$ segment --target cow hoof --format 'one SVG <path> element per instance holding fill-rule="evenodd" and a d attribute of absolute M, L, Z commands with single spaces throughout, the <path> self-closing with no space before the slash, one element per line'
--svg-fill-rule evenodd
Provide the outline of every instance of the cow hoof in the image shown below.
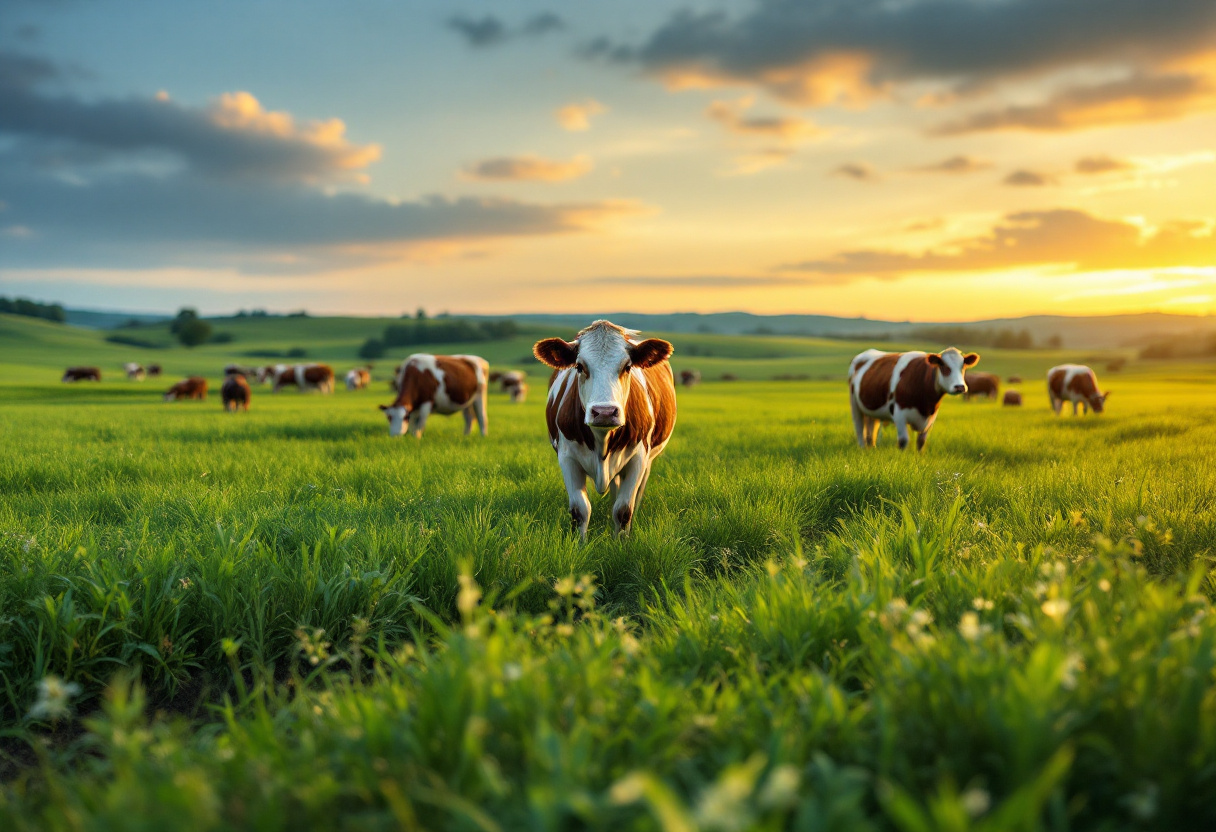
<path fill-rule="evenodd" d="M 631 522 L 633 509 L 627 505 L 617 509 L 614 517 L 618 527 L 618 532 L 628 532 Z"/>

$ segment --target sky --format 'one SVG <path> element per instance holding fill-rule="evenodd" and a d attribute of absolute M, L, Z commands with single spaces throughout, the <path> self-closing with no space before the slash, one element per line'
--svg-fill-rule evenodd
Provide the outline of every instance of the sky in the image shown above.
<path fill-rule="evenodd" d="M 948 322 L 1032 314 L 1216 313 L 1216 4 L 1208 0 L 632 0 L 558 2 L 433 0 L 210 0 L 206 4 L 153 0 L 7 0 L 0 22 L 0 292 L 82 307 L 165 312 L 190 304 L 211 315 L 253 308 L 326 314 L 396 315 L 422 307 L 434 313 L 752 311 Z"/>

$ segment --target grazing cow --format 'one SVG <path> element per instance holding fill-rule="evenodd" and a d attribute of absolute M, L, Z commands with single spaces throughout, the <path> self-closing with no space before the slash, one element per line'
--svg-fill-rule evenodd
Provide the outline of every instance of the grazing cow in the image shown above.
<path fill-rule="evenodd" d="M 146 377 L 146 369 L 141 365 L 134 362 L 128 362 L 123 365 L 124 372 L 128 380 L 139 381 L 143 381 Z"/>
<path fill-rule="evenodd" d="M 283 386 L 295 386 L 302 392 L 313 389 L 325 394 L 331 394 L 334 389 L 334 371 L 328 364 L 312 364 L 276 365 L 273 372 L 273 383 L 272 392 L 277 393 Z"/>
<path fill-rule="evenodd" d="M 247 378 L 256 376 L 260 371 L 260 368 L 251 367 L 232 363 L 225 365 L 223 372 L 225 376 L 236 374 L 242 375 Z"/>
<path fill-rule="evenodd" d="M 164 401 L 174 401 L 188 399 L 206 400 L 209 382 L 204 378 L 195 376 L 187 378 L 174 384 L 164 395 Z"/>
<path fill-rule="evenodd" d="M 226 411 L 235 412 L 239 409 L 247 412 L 251 398 L 251 390 L 244 373 L 230 373 L 226 376 L 221 388 L 223 406 Z"/>
<path fill-rule="evenodd" d="M 963 395 L 963 400 L 967 401 L 974 397 L 982 396 L 988 399 L 996 399 L 999 394 L 1000 383 L 998 375 L 982 372 L 975 372 L 967 375 L 966 380 L 967 390 Z"/>
<path fill-rule="evenodd" d="M 1007 378 L 1007 383 L 1011 385 L 1024 383 L 1022 377 L 1016 375 L 1012 375 Z"/>
<path fill-rule="evenodd" d="M 391 436 L 401 436 L 406 430 L 417 438 L 422 436 L 428 416 L 433 412 L 445 415 L 464 412 L 465 436 L 470 433 L 475 418 L 484 437 L 487 433 L 488 423 L 486 404 L 489 367 L 485 358 L 469 355 L 436 355 L 419 353 L 407 357 L 399 376 L 399 392 L 393 404 L 380 406 L 388 421 Z"/>
<path fill-rule="evenodd" d="M 917 432 L 917 450 L 923 450 L 943 396 L 966 393 L 965 369 L 978 362 L 980 355 L 973 353 L 964 354 L 952 347 L 937 353 L 927 354 L 923 352 L 887 353 L 872 349 L 855 356 L 850 366 L 849 384 L 852 413 L 858 444 L 862 447 L 875 447 L 881 422 L 893 422 L 896 428 L 899 448 L 904 449 L 909 441 L 909 427 Z"/>
<path fill-rule="evenodd" d="M 1056 415 L 1060 415 L 1064 402 L 1068 401 L 1072 403 L 1073 415 L 1077 415 L 1079 404 L 1084 414 L 1092 409 L 1096 415 L 1104 411 L 1104 403 L 1110 392 L 1100 392 L 1095 374 L 1091 368 L 1083 365 L 1066 364 L 1054 367 L 1047 372 L 1048 389 L 1051 406 Z"/>
<path fill-rule="evenodd" d="M 697 370 L 683 370 L 680 374 L 680 382 L 682 386 L 689 387 L 695 386 L 701 382 L 701 373 Z"/>
<path fill-rule="evenodd" d="M 1021 406 L 1023 402 L 1021 394 L 1017 391 L 1010 390 L 1005 392 L 1002 402 L 1004 406 Z"/>
<path fill-rule="evenodd" d="M 628 532 L 646 486 L 654 460 L 663 452 L 677 420 L 674 377 L 668 359 L 674 348 L 662 339 L 635 340 L 635 333 L 600 319 L 581 331 L 572 343 L 556 337 L 542 340 L 533 347 L 536 358 L 554 369 L 549 385 L 546 414 L 550 442 L 556 452 L 567 492 L 572 527 L 585 541 L 591 508 L 585 480 L 590 477 L 598 493 L 611 492 L 613 526 L 616 533 Z"/>
<path fill-rule="evenodd" d="M 101 370 L 96 367 L 80 367 L 70 367 L 66 369 L 61 380 L 62 383 L 71 383 L 79 381 L 101 381 Z"/>
<path fill-rule="evenodd" d="M 526 374 L 520 371 L 495 371 L 489 375 L 490 382 L 497 382 L 501 392 L 507 393 L 512 403 L 522 403 L 526 400 L 528 389 L 526 382 Z"/>
<path fill-rule="evenodd" d="M 364 389 L 370 384 L 371 378 L 370 373 L 367 369 L 359 368 L 349 370 L 345 377 L 345 386 L 348 391 L 354 391 Z"/>

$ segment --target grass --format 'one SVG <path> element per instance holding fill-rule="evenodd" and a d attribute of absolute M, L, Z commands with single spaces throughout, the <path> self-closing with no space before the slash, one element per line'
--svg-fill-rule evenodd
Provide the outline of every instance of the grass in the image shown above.
<path fill-rule="evenodd" d="M 379 390 L 325 397 L 256 390 L 249 414 L 223 415 L 218 402 L 162 404 L 152 384 L 55 385 L 40 373 L 90 341 L 59 327 L 0 390 L 0 752 L 0 827 L 16 829 L 412 829 L 935 829 L 1210 828 L 1216 821 L 1216 711 L 1211 559 L 1216 552 L 1216 368 L 1209 364 L 1131 364 L 1102 418 L 1056 419 L 1037 380 L 1024 386 L 1025 408 L 947 401 L 925 455 L 855 448 L 842 382 L 736 382 L 680 390 L 680 418 L 628 540 L 611 537 L 605 503 L 594 499 L 590 542 L 580 546 L 566 529 L 565 498 L 545 433 L 540 390 L 522 407 L 492 397 L 489 438 L 463 437 L 458 419 L 433 419 L 422 442 L 388 438 Z M 812 378 L 860 349 L 849 344 L 776 338 L 807 353 L 694 359 L 754 363 L 757 376 L 786 361 Z M 1035 380 L 1056 354 L 985 354 L 985 362 Z M 740 339 L 742 355 L 773 347 L 767 339 Z M 222 367 L 223 353 L 183 355 Z"/>

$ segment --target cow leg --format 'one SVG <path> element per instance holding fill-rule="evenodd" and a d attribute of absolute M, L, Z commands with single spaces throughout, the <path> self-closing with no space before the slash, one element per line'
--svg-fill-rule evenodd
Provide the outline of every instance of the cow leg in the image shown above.
<path fill-rule="evenodd" d="M 478 423 L 480 432 L 483 437 L 487 435 L 488 431 L 488 422 L 487 399 L 488 391 L 486 387 L 482 387 L 479 391 L 473 403 L 473 411 Z"/>
<path fill-rule="evenodd" d="M 474 416 L 472 406 L 472 404 L 461 411 L 464 419 L 464 435 L 467 436 L 471 433 Z"/>
<path fill-rule="evenodd" d="M 634 510 L 637 510 L 644 495 L 652 468 L 653 460 L 646 465 L 637 489 L 634 499 Z"/>
<path fill-rule="evenodd" d="M 866 418 L 855 396 L 850 396 L 852 415 L 856 436 L 859 447 L 865 448 L 867 446 L 866 433 Z"/>
<path fill-rule="evenodd" d="M 585 542 L 590 518 L 591 506 L 587 493 L 586 484 L 586 474 L 581 465 L 575 459 L 565 458 L 560 460 L 560 464 L 564 483 L 568 496 L 568 504 L 572 531 L 578 533 L 581 539 Z"/>
<path fill-rule="evenodd" d="M 1058 399 L 1053 396 L 1051 399 L 1051 406 L 1053 411 L 1055 415 L 1060 416 L 1062 411 L 1063 401 L 1062 399 Z"/>
<path fill-rule="evenodd" d="M 1074 417 L 1078 415 L 1078 402 L 1074 401 L 1072 403 L 1072 410 Z"/>
<path fill-rule="evenodd" d="M 430 412 L 433 406 L 431 402 L 424 402 L 417 407 L 410 413 L 409 420 L 409 432 L 417 438 L 421 438 Z"/>
<path fill-rule="evenodd" d="M 897 433 L 898 441 L 898 446 L 900 450 L 905 449 L 909 443 L 909 433 L 907 420 L 901 409 L 897 408 L 894 414 L 894 422 Z"/>
<path fill-rule="evenodd" d="M 620 475 L 613 504 L 613 525 L 616 535 L 629 534 L 639 489 L 648 471 L 649 462 L 644 453 L 638 453 L 625 466 Z"/>
<path fill-rule="evenodd" d="M 872 417 L 865 417 L 864 429 L 867 447 L 876 447 L 881 426 L 880 421 Z"/>
<path fill-rule="evenodd" d="M 925 425 L 922 430 L 919 431 L 917 437 L 917 448 L 918 452 L 923 451 L 929 434 L 934 424 L 934 420 L 929 420 Z"/>

